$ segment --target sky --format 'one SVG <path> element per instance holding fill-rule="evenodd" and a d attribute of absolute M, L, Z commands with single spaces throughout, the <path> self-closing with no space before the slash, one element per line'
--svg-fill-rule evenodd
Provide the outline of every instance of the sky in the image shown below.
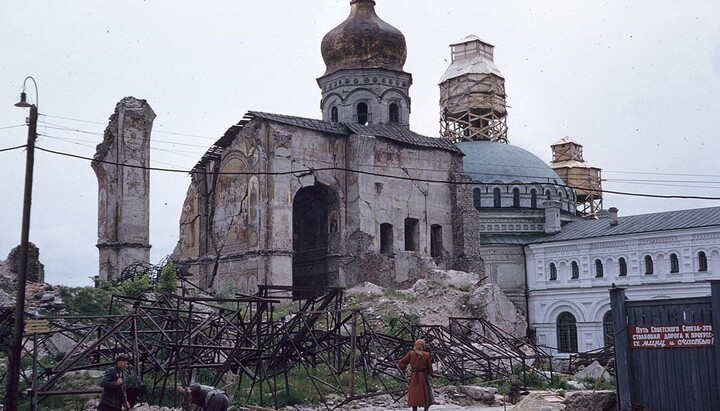
<path fill-rule="evenodd" d="M 449 45 L 472 33 L 495 46 L 495 63 L 506 79 L 510 143 L 530 151 L 548 163 L 551 159 L 550 145 L 566 135 L 583 145 L 585 160 L 602 170 L 603 189 L 626 193 L 709 197 L 714 199 L 666 199 L 605 193 L 604 208 L 618 207 L 620 216 L 720 205 L 720 24 L 720 4 L 717 0 L 677 1 L 593 1 L 377 0 L 377 15 L 404 33 L 409 54 L 403 70 L 413 74 L 411 129 L 426 136 L 439 136 L 438 81 L 450 63 Z M 209 146 L 250 109 L 320 119 L 320 90 L 315 80 L 326 70 L 320 52 L 321 37 L 348 17 L 350 0 L 232 0 L 205 2 L 179 0 L 4 1 L 0 8 L 0 211 L 0 261 L 20 242 L 25 150 L 2 150 L 27 143 L 26 109 L 14 107 L 27 75 L 37 81 L 37 96 L 32 81 L 27 81 L 29 100 L 39 106 L 38 147 L 91 158 L 117 102 L 128 95 L 147 100 L 156 113 L 151 144 L 151 165 L 189 171 Z M 87 160 L 36 151 L 30 238 L 38 247 L 48 283 L 76 286 L 90 285 L 98 270 L 97 229 L 97 179 Z M 150 201 L 151 263 L 157 263 L 176 246 L 180 211 L 190 179 L 188 173 L 151 172 Z"/>

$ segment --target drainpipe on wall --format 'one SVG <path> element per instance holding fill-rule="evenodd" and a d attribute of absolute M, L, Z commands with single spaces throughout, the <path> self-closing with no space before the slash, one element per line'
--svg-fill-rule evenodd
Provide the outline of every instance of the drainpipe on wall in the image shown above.
<path fill-rule="evenodd" d="M 524 292 L 526 308 L 525 310 L 526 328 L 526 337 L 534 343 L 535 341 L 534 335 L 531 339 L 531 332 L 529 312 L 530 311 L 529 302 L 528 276 L 526 249 L 527 245 L 524 244 L 522 248 L 523 254 L 523 264 L 525 273 Z"/>

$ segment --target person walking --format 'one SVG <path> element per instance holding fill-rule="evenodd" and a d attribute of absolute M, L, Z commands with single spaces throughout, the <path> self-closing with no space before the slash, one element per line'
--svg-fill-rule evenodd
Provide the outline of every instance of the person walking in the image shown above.
<path fill-rule="evenodd" d="M 197 383 L 192 383 L 187 388 L 179 387 L 176 389 L 185 395 L 191 403 L 201 407 L 202 411 L 227 411 L 229 404 L 229 399 L 225 392 L 221 390 L 211 386 L 202 385 Z"/>
<path fill-rule="evenodd" d="M 100 384 L 103 389 L 97 411 L 122 411 L 123 407 L 129 409 L 130 406 L 127 400 L 125 389 L 124 372 L 130 358 L 127 354 L 121 353 L 115 356 L 115 365 L 106 370 L 100 382 Z"/>
<path fill-rule="evenodd" d="M 407 406 L 412 407 L 412 411 L 417 411 L 419 407 L 423 407 L 424 411 L 428 411 L 430 407 L 434 402 L 434 396 L 432 390 L 431 381 L 430 377 L 433 375 L 432 360 L 429 352 L 425 351 L 425 341 L 419 338 L 415 343 L 413 349 L 406 354 L 397 364 L 404 376 L 409 366 L 410 378 L 408 389 L 408 395 Z"/>

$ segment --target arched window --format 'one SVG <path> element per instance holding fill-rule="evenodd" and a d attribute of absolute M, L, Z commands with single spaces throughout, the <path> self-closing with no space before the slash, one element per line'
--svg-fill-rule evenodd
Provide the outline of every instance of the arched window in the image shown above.
<path fill-rule="evenodd" d="M 654 270 L 652 257 L 650 255 L 646 255 L 644 258 L 645 268 L 645 274 L 648 275 L 653 274 Z"/>
<path fill-rule="evenodd" d="M 357 105 L 356 111 L 357 109 L 357 120 L 358 124 L 362 124 L 363 125 L 367 124 L 368 120 L 368 107 L 366 103 L 362 102 Z"/>
<path fill-rule="evenodd" d="M 603 325 L 604 343 L 605 347 L 614 345 L 614 336 L 613 329 L 612 312 L 608 311 L 603 318 Z"/>
<path fill-rule="evenodd" d="M 705 252 L 701 250 L 698 254 L 698 260 L 699 266 L 698 271 L 704 272 L 703 271 L 708 271 L 707 257 Z"/>
<path fill-rule="evenodd" d="M 596 259 L 595 262 L 595 264 L 596 278 L 600 278 L 603 277 L 604 274 L 603 265 L 602 261 L 600 259 Z"/>
<path fill-rule="evenodd" d="M 389 106 L 389 122 L 392 123 L 398 123 L 400 122 L 399 115 L 399 108 L 397 104 L 392 102 Z"/>
<path fill-rule="evenodd" d="M 549 269 L 550 273 L 549 278 L 550 281 L 554 281 L 557 280 L 557 268 L 555 264 L 556 263 L 550 263 Z"/>
<path fill-rule="evenodd" d="M 532 209 L 536 209 L 537 207 L 537 193 L 535 189 L 531 189 L 531 207 Z"/>
<path fill-rule="evenodd" d="M 679 262 L 677 254 L 673 253 L 671 254 L 670 255 L 670 272 L 673 273 L 678 273 L 679 271 Z"/>
<path fill-rule="evenodd" d="M 520 192 L 518 188 L 514 188 L 513 191 L 513 207 L 515 208 L 519 208 L 520 206 Z"/>
<path fill-rule="evenodd" d="M 419 251 L 419 220 L 414 218 L 405 218 L 404 226 L 405 228 L 405 251 Z"/>
<path fill-rule="evenodd" d="M 546 199 L 549 200 L 551 199 L 551 192 L 550 190 L 546 190 Z"/>
<path fill-rule="evenodd" d="M 493 193 L 493 207 L 496 208 L 500 208 L 501 206 L 501 193 L 500 188 L 494 188 Z"/>
<path fill-rule="evenodd" d="M 393 225 L 388 223 L 381 223 L 380 226 L 380 252 L 383 254 L 394 254 L 394 240 Z"/>
<path fill-rule="evenodd" d="M 339 120 L 338 114 L 338 110 L 337 106 L 333 106 L 331 109 L 331 121 L 334 122 L 338 122 Z"/>
<path fill-rule="evenodd" d="M 557 323 L 557 334 L 558 352 L 563 353 L 575 353 L 578 351 L 576 319 L 570 312 L 563 312 L 558 316 Z"/>
<path fill-rule="evenodd" d="M 579 277 L 579 266 L 577 262 L 576 261 L 572 261 L 571 266 L 571 279 L 578 279 Z"/>
<path fill-rule="evenodd" d="M 479 209 L 481 208 L 481 191 L 478 187 L 473 190 L 473 204 L 474 208 Z"/>
<path fill-rule="evenodd" d="M 620 257 L 619 260 L 619 276 L 627 276 L 627 265 L 626 261 L 624 257 Z"/>

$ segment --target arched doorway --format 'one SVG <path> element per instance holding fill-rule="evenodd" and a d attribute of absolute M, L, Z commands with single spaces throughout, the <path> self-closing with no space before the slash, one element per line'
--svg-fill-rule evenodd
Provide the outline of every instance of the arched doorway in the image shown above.
<path fill-rule="evenodd" d="M 338 198 L 334 191 L 328 186 L 317 183 L 315 185 L 301 188 L 296 194 L 293 201 L 293 285 L 305 287 L 325 287 L 333 284 L 336 274 L 330 261 L 329 256 L 331 249 L 335 249 L 339 236 L 340 223 L 338 209 Z"/>

